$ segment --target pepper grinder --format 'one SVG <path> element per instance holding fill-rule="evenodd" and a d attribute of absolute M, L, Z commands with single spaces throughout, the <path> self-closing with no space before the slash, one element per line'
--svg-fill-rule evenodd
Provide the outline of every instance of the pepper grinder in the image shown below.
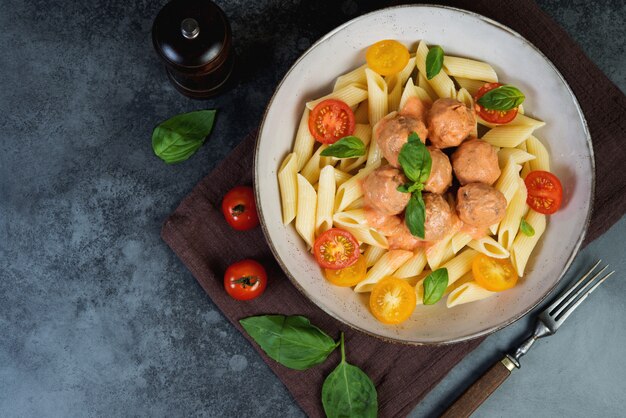
<path fill-rule="evenodd" d="M 178 91 L 191 98 L 202 99 L 211 97 L 222 91 L 233 71 L 234 61 L 231 29 L 225 13 L 211 0 L 173 0 L 162 8 L 155 19 L 152 29 L 152 37 L 154 48 L 164 64 L 169 78 Z"/>

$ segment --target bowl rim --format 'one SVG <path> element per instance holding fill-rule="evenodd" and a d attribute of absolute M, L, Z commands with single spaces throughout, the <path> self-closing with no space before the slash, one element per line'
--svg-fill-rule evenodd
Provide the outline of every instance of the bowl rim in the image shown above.
<path fill-rule="evenodd" d="M 412 346 L 444 346 L 473 340 L 482 337 L 486 337 L 512 324 L 525 316 L 534 309 L 552 293 L 569 269 L 579 251 L 587 232 L 593 212 L 596 180 L 595 158 L 593 145 L 585 116 L 573 91 L 561 73 L 548 57 L 537 47 L 523 36 L 509 27 L 483 15 L 463 9 L 444 5 L 413 4 L 393 6 L 375 10 L 356 17 L 338 26 L 321 37 L 306 50 L 291 66 L 275 89 L 266 107 L 256 138 L 254 162 L 253 167 L 255 200 L 260 203 L 260 194 L 258 178 L 259 152 L 261 137 L 269 110 L 272 106 L 277 93 L 287 78 L 299 63 L 315 48 L 343 29 L 356 22 L 373 15 L 396 9 L 417 9 L 422 8 L 443 9 L 471 16 L 508 33 L 523 41 L 542 57 L 556 74 L 563 85 L 567 90 L 583 125 L 585 137 L 590 154 L 591 172 L 591 186 L 588 198 L 589 206 L 586 218 L 581 232 L 558 278 L 546 293 L 530 304 L 528 308 L 497 325 L 469 334 L 450 339 L 439 341 L 410 341 L 380 335 L 349 322 L 330 312 L 318 303 L 298 282 L 285 265 L 277 249 L 272 240 L 265 222 L 265 216 L 261 205 L 257 203 L 257 208 L 261 227 L 266 240 L 276 260 L 293 285 L 315 305 L 331 317 L 352 329 L 386 342 Z"/>

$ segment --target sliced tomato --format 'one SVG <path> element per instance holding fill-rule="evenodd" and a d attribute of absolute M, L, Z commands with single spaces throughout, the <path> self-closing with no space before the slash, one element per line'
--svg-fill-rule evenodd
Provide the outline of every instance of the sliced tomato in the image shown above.
<path fill-rule="evenodd" d="M 478 254 L 474 259 L 472 265 L 472 271 L 474 279 L 479 285 L 488 290 L 496 292 L 506 290 L 514 287 L 518 280 L 518 276 L 513 265 L 509 259 L 498 259 L 487 256 L 483 254 Z"/>
<path fill-rule="evenodd" d="M 354 286 L 360 282 L 365 278 L 367 269 L 365 257 L 361 256 L 360 255 L 356 263 L 348 267 L 339 270 L 325 269 L 325 276 L 328 281 L 337 286 L 344 287 L 349 287 Z"/>
<path fill-rule="evenodd" d="M 393 40 L 382 40 L 371 45 L 366 52 L 366 59 L 368 67 L 380 75 L 387 76 L 395 74 L 399 72 L 405 68 L 410 58 L 409 50 L 404 45 L 397 41 Z"/>
<path fill-rule="evenodd" d="M 553 214 L 560 208 L 562 201 L 563 189 L 560 181 L 555 175 L 546 171 L 536 170 L 530 172 L 524 180 L 527 190 L 527 204 L 534 210 L 543 214 Z"/>
<path fill-rule="evenodd" d="M 408 319 L 413 312 L 416 306 L 416 293 L 414 288 L 407 282 L 398 278 L 388 277 L 377 283 L 372 290 L 370 297 L 370 309 L 373 315 L 381 322 L 387 324 L 398 324 Z"/>
<path fill-rule="evenodd" d="M 319 103 L 311 112 L 309 116 L 308 124 L 310 132 L 318 142 L 325 144 L 331 144 L 346 136 L 353 135 L 355 128 L 355 117 L 350 107 L 345 103 L 339 100 L 333 99 L 328 99 Z"/>
<path fill-rule="evenodd" d="M 326 269 L 337 270 L 346 268 L 356 263 L 360 255 L 360 251 L 358 242 L 352 234 L 344 230 L 337 228 L 331 228 L 319 236 L 314 243 L 314 254 L 319 265 Z"/>
<path fill-rule="evenodd" d="M 475 108 L 480 117 L 487 122 L 495 124 L 505 124 L 514 120 L 518 112 L 518 107 L 507 111 L 499 110 L 485 109 L 482 105 L 478 104 L 478 100 L 489 91 L 501 86 L 501 83 L 487 83 L 482 87 L 480 88 L 475 97 Z"/>

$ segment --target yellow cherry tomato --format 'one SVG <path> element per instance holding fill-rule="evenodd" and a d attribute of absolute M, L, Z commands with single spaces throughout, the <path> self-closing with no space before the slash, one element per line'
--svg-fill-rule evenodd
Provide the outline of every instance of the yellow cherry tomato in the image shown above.
<path fill-rule="evenodd" d="M 479 285 L 488 290 L 496 292 L 506 290 L 514 287 L 518 280 L 518 276 L 513 265 L 509 259 L 498 259 L 487 256 L 483 254 L 478 254 L 474 259 L 472 265 L 472 271 L 474 279 Z"/>
<path fill-rule="evenodd" d="M 375 285 L 370 296 L 370 309 L 373 315 L 381 322 L 387 324 L 398 324 L 408 319 L 413 312 L 416 306 L 416 296 L 415 289 L 407 282 L 397 278 L 389 277 L 382 280 Z"/>
<path fill-rule="evenodd" d="M 339 270 L 324 269 L 326 279 L 333 284 L 337 286 L 346 287 L 354 286 L 364 279 L 366 275 L 366 270 L 367 268 L 365 259 L 362 255 L 358 258 L 357 262 L 350 266 Z"/>
<path fill-rule="evenodd" d="M 372 70 L 381 75 L 386 76 L 395 74 L 404 69 L 408 62 L 410 57 L 408 49 L 402 44 L 394 40 L 382 40 L 370 46 L 366 52 L 366 58 L 367 64 Z"/>

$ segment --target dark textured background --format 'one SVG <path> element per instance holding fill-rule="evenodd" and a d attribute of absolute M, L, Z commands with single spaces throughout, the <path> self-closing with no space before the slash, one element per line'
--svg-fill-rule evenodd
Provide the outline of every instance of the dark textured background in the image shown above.
<path fill-rule="evenodd" d="M 159 238 L 160 224 L 190 189 L 258 123 L 272 91 L 294 60 L 316 39 L 339 24 L 380 4 L 372 1 L 218 1 L 231 20 L 243 71 L 236 87 L 220 97 L 203 103 L 186 99 L 171 88 L 150 43 L 151 21 L 165 1 L 97 0 L 93 2 L 0 0 L 0 416 L 301 416 L 300 411 L 281 384 L 243 338 L 224 319 L 184 267 Z M 570 328 L 531 353 L 523 369 L 479 410 L 485 416 L 618 416 L 625 398 L 622 381 L 626 368 L 617 362 L 626 342 L 625 284 L 622 277 L 593 294 L 596 303 L 581 309 Z M 541 0 L 540 5 L 566 28 L 610 78 L 623 89 L 626 84 L 625 2 Z M 213 107 L 220 109 L 216 126 L 208 142 L 188 162 L 167 167 L 151 153 L 150 134 L 154 124 L 180 112 Z M 489 338 L 476 352 L 466 359 L 417 409 L 414 415 L 427 415 L 438 410 L 499 350 L 506 349 L 527 324 L 523 321 Z M 625 219 L 581 254 L 579 266 L 600 254 L 625 272 L 622 236 L 626 233 Z"/>

